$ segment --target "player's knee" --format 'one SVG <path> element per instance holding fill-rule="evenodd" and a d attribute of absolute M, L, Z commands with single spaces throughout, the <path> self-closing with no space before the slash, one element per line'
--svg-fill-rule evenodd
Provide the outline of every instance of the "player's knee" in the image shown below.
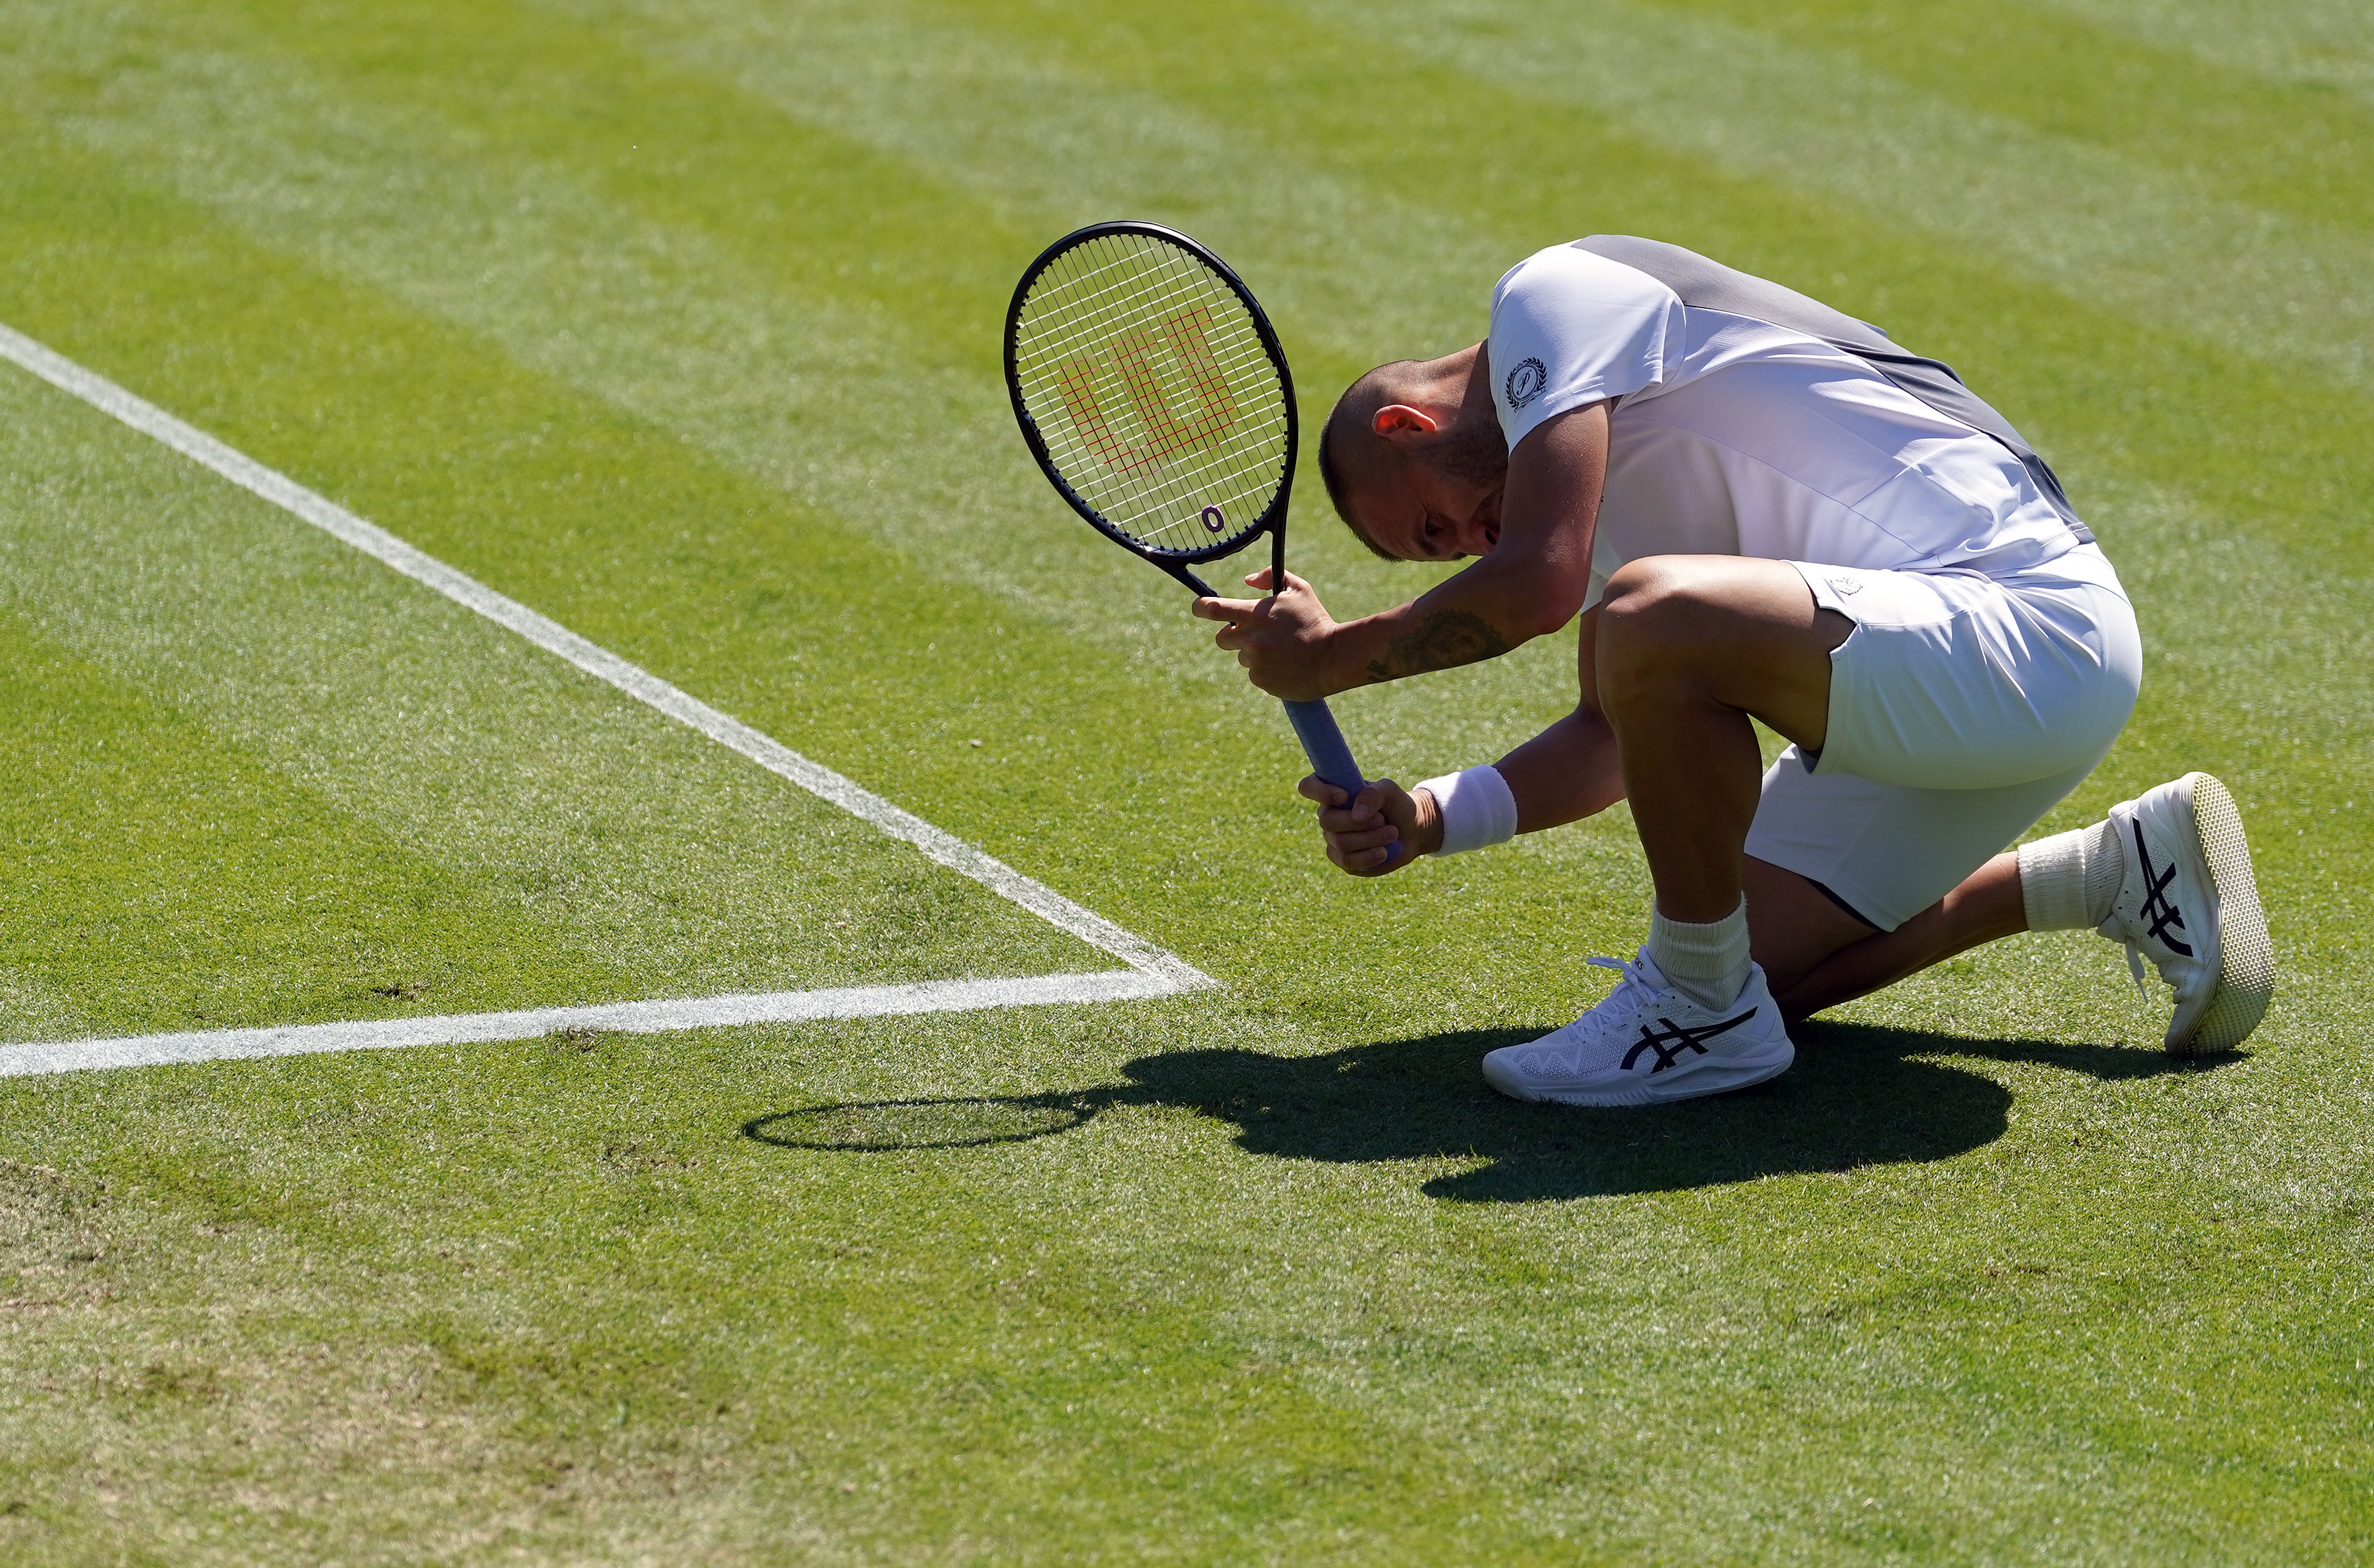
<path fill-rule="evenodd" d="M 1661 556 L 1639 559 L 1626 564 L 1609 578 L 1603 600 L 1605 608 L 1602 624 L 1619 626 L 1619 635 L 1634 638 L 1664 637 L 1678 630 L 1675 621 L 1702 613 L 1708 600 L 1690 557 Z"/>
<path fill-rule="evenodd" d="M 1650 557 L 1628 563 L 1610 578 L 1603 600 L 1595 649 L 1598 679 L 1603 698 L 1621 700 L 1621 696 L 1660 688 L 1688 676 L 1692 651 L 1702 643 L 1711 603 L 1686 560 L 1674 557 Z"/>

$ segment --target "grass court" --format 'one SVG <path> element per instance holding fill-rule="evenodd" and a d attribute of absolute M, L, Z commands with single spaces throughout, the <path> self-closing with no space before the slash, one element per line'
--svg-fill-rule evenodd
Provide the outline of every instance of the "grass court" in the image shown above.
<path fill-rule="evenodd" d="M 2373 808 L 2374 33 L 2328 0 L 2044 0 L 1973 11 L 1827 0 L 1095 5 L 592 0 L 0 2 L 0 322 L 1077 903 L 1219 983 L 1142 1000 L 498 1041 L 0 1078 L 0 1558 L 16 1563 L 970 1562 L 2310 1562 L 2374 1557 L 2368 942 Z M 1766 1089 L 1639 1114 L 1515 1106 L 1481 1083 L 1482 1052 L 1571 1019 L 1643 930 L 1649 883 L 1624 813 L 1363 883 L 1320 858 L 1285 722 L 1186 614 L 1184 593 L 1072 519 L 1028 460 L 999 381 L 997 329 L 1015 275 L 1053 236 L 1122 215 L 1176 223 L 1230 259 L 1277 321 L 1312 427 L 1352 374 L 1479 338 L 1493 279 L 1534 248 L 1595 231 L 1656 236 L 1805 290 L 1954 365 L 2052 461 L 2136 598 L 2148 649 L 2143 705 L 2115 752 L 2039 835 L 2193 766 L 2225 778 L 2243 807 L 2281 959 L 2276 1005 L 2244 1055 L 2173 1063 L 2110 944 L 2071 933 L 2014 938 L 1804 1028 L 1798 1067 Z M 7 363 L 0 363 L 0 1045 L 1117 970 L 1120 960 Z M 1336 704 L 1364 765 L 1405 781 L 1497 756 L 1572 704 L 1572 637 Z M 1348 617 L 1422 589 L 1344 533 L 1306 463 L 1289 558 Z"/>

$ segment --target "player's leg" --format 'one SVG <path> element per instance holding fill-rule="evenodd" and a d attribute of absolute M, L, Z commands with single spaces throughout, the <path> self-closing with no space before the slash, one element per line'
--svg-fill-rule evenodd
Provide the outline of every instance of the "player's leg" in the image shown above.
<path fill-rule="evenodd" d="M 1627 794 L 1655 886 L 1657 909 L 1669 920 L 1700 925 L 1729 917 L 1741 901 L 1741 850 L 1757 807 L 1763 766 L 1750 715 L 1812 753 L 1824 745 L 1828 723 L 1832 653 L 1855 629 L 1848 616 L 1818 606 L 1801 574 L 1787 563 L 1731 557 L 1668 556 L 1634 561 L 1616 572 L 1607 585 L 1595 638 L 1594 660 L 1600 707 L 1618 740 Z"/>
<path fill-rule="evenodd" d="M 1936 902 L 1889 931 L 1844 910 L 1807 878 L 1750 856 L 1745 878 L 1756 960 L 1763 968 L 1784 1019 L 1792 1022 L 1882 989 L 1965 951 L 2029 929 L 2017 854 L 1995 854 Z"/>
<path fill-rule="evenodd" d="M 2234 1048 L 2253 1030 L 2273 994 L 2273 954 L 2238 810 L 2223 785 L 2206 774 L 2190 774 L 2113 806 L 2097 824 L 2002 851 L 2091 773 L 2091 758 L 2041 779 L 1980 790 L 1923 790 L 1807 768 L 1792 751 L 1768 772 L 1745 861 L 1755 954 L 1785 1017 L 1792 1021 L 1874 990 L 1973 946 L 2021 930 L 2090 930 L 2127 947 L 2139 984 L 2147 960 L 2176 993 L 2166 1048 L 2187 1057 Z"/>
<path fill-rule="evenodd" d="M 1775 977 L 1787 1015 L 1804 1016 L 2013 930 L 2092 929 L 2125 945 L 2139 987 L 2147 959 L 2177 994 L 2166 1048 L 2182 1056 L 2233 1048 L 2255 1028 L 2273 991 L 2273 954 L 2238 812 L 2220 782 L 2192 773 L 2117 805 L 2096 825 L 2023 846 L 2014 859 L 1999 852 L 2080 784 L 2122 725 L 2139 682 L 2141 651 L 2132 613 L 2109 565 L 2090 544 L 2002 581 L 1823 568 L 1801 568 L 1818 603 L 1853 614 L 1857 634 L 1835 654 L 1828 731 L 1819 766 L 1789 755 L 1768 775 L 1745 852 L 1820 883 L 1887 934 L 1840 949 L 1794 980 Z"/>
<path fill-rule="evenodd" d="M 1658 893 L 1650 942 L 1616 992 L 1565 1030 L 1486 1059 L 1487 1078 L 1510 1094 L 1588 1104 L 1637 1104 L 1716 1091 L 1781 1071 L 1792 1054 L 1761 966 L 1754 965 L 1740 880 L 1750 856 L 1803 881 L 1771 886 L 1755 922 L 1795 1012 L 1862 991 L 2027 922 L 2027 886 L 1994 857 L 2082 781 L 2121 728 L 2136 695 L 2141 656 L 2131 611 L 2099 553 L 2086 549 L 2012 584 L 1979 577 L 1830 568 L 1675 558 L 1637 564 L 1612 582 L 1595 642 L 1597 694 L 1624 753 L 1624 774 Z M 1750 796 L 1743 777 L 1757 765 L 1750 713 L 1797 742 Z M 1724 965 L 1749 979 L 1727 1005 L 1705 993 L 1727 989 Z"/>
<path fill-rule="evenodd" d="M 1742 846 L 1757 811 L 1762 762 L 1750 715 L 1810 748 L 1826 739 L 1830 651 L 1851 635 L 1852 621 L 1818 606 L 1801 576 L 1788 564 L 1733 557 L 1661 557 L 1628 564 L 1610 579 L 1584 659 L 1582 677 L 1616 739 L 1624 780 L 1656 890 L 1649 939 L 1612 994 L 1573 1024 L 1543 1039 L 1490 1052 L 1483 1064 L 1487 1082 L 1513 1097 L 1598 1106 L 1642 1105 L 1721 1092 L 1776 1076 L 1794 1059 L 1780 1012 L 1751 957 L 1747 907 L 1742 895 Z"/>
<path fill-rule="evenodd" d="M 2119 803 L 2098 823 L 1993 855 L 1940 899 L 1889 930 L 1880 930 L 1844 912 L 1808 878 L 1750 855 L 1745 861 L 1756 961 L 1765 971 L 1783 1018 L 1792 1023 L 1875 990 L 1976 946 L 2025 930 L 2087 930 L 2123 944 L 2140 989 L 2147 959 L 2176 994 L 2164 1045 L 2172 1055 L 2201 1056 L 2235 1048 L 2254 1031 L 2273 995 L 2274 956 L 2239 812 L 2222 782 L 2194 772 Z M 1899 822 L 1897 833 L 1862 840 L 1884 853 L 1893 842 L 1897 860 L 1918 860 L 1935 835 Z M 1998 823 L 2036 810 L 2035 801 L 2004 802 L 2001 791 L 1978 791 L 1955 803 Z"/>
<path fill-rule="evenodd" d="M 1922 789 L 1813 766 L 1792 747 L 1768 771 L 1746 848 L 1750 908 L 1769 984 L 1784 1018 L 1792 1022 L 1884 987 L 1972 947 L 2028 929 L 2027 904 L 2018 858 L 2003 850 L 2086 780 L 2098 759 L 2091 754 L 2046 777 L 1981 789 Z M 1851 751 L 1857 720 L 1849 702 L 1834 719 L 1833 732 Z M 1819 943 L 1789 929 L 1794 924 L 1824 934 Z"/>

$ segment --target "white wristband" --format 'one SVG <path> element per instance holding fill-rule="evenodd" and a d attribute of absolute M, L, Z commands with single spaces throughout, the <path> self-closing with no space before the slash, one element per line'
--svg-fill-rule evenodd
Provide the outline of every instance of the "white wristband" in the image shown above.
<path fill-rule="evenodd" d="M 1516 835 L 1518 813 L 1512 792 L 1496 767 L 1486 764 L 1455 774 L 1425 780 L 1415 787 L 1428 791 L 1436 802 L 1442 823 L 1442 842 L 1436 854 L 1448 855 L 1474 850 L 1506 842 Z"/>

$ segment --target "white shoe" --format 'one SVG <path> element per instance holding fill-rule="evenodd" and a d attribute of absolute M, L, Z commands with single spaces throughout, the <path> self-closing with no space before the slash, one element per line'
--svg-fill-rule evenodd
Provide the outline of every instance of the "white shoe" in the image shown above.
<path fill-rule="evenodd" d="M 2131 973 L 2144 989 L 2143 959 L 2147 956 L 2176 994 L 2176 1010 L 2164 1041 L 2168 1053 L 2190 1058 L 2234 1049 L 2255 1030 L 2274 993 L 2274 954 L 2239 813 L 2227 789 L 2212 776 L 2195 771 L 2111 808 L 2110 815 L 2126 857 L 2125 878 L 2099 933 L 2125 944 Z"/>
<path fill-rule="evenodd" d="M 1529 1043 L 1495 1049 L 1483 1059 L 1483 1075 L 1495 1089 L 1516 1099 L 1592 1106 L 1638 1106 L 1722 1093 L 1773 1078 L 1791 1066 L 1794 1054 L 1760 966 L 1752 966 L 1745 989 L 1729 1008 L 1710 1011 L 1671 987 L 1643 948 L 1630 965 L 1596 957 L 1590 963 L 1621 971 L 1623 978 L 1612 993 L 1574 1023 Z"/>

